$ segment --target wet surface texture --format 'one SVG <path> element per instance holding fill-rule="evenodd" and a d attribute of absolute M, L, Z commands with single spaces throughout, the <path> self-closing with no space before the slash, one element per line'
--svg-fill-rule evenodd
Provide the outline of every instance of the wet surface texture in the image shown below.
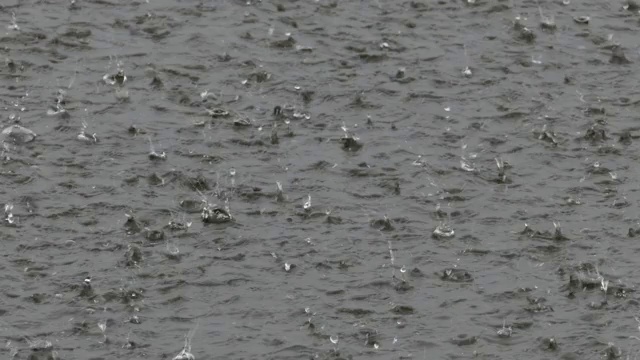
<path fill-rule="evenodd" d="M 3 270 L 0 279 L 0 327 L 7 358 L 26 359 L 549 359 L 633 359 L 640 354 L 637 288 L 640 223 L 637 209 L 639 181 L 638 4 L 592 0 L 524 1 L 254 1 L 4 0 L 0 6 L 1 190 L 4 213 L 0 232 Z"/>

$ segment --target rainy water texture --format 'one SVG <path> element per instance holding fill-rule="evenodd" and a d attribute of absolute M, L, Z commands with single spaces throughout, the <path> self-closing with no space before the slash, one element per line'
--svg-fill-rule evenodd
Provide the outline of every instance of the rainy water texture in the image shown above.
<path fill-rule="evenodd" d="M 636 2 L 588 0 L 466 0 L 360 1 L 314 0 L 4 0 L 0 2 L 0 150 L 2 274 L 0 278 L 0 333 L 8 359 L 640 359 L 640 306 L 637 293 L 640 254 L 638 82 L 640 7 Z"/>

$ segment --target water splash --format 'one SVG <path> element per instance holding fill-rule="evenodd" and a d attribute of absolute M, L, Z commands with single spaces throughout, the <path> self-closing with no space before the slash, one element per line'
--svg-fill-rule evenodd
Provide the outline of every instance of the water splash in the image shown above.
<path fill-rule="evenodd" d="M 9 25 L 6 27 L 10 30 L 19 31 L 20 29 L 21 28 L 17 25 L 17 21 L 15 12 L 12 12 L 12 17 L 10 25 Z"/>
<path fill-rule="evenodd" d="M 183 348 L 181 352 L 172 359 L 174 360 L 195 360 L 195 356 L 191 353 L 191 341 L 197 330 L 199 325 L 199 322 L 197 322 L 194 328 L 185 335 L 185 343 Z"/>
<path fill-rule="evenodd" d="M 84 121 L 82 121 L 82 128 L 77 138 L 80 142 L 81 141 L 88 143 L 97 143 L 98 141 L 96 134 L 96 133 L 89 135 L 86 134 L 87 123 Z"/>
<path fill-rule="evenodd" d="M 497 336 L 500 337 L 506 338 L 511 337 L 512 333 L 512 326 L 506 327 L 506 320 L 503 320 L 503 327 L 496 332 Z"/>
<path fill-rule="evenodd" d="M 107 327 L 107 320 L 105 319 L 103 319 L 99 321 L 97 325 L 98 327 L 101 331 L 103 336 L 103 341 L 100 343 L 106 343 L 107 341 L 106 331 Z"/>
<path fill-rule="evenodd" d="M 545 16 L 540 5 L 538 5 L 539 14 L 541 19 L 541 23 L 540 24 L 543 29 L 548 30 L 555 30 L 556 26 L 553 15 L 549 16 Z"/>
<path fill-rule="evenodd" d="M 451 226 L 444 222 L 441 222 L 436 228 L 433 232 L 433 236 L 438 239 L 442 239 L 451 238 L 455 235 L 455 232 Z"/>
<path fill-rule="evenodd" d="M 468 160 L 463 157 L 462 157 L 460 161 L 461 168 L 465 171 L 469 172 L 473 172 L 476 170 L 473 166 Z"/>
<path fill-rule="evenodd" d="M 178 257 L 180 254 L 180 250 L 177 245 L 176 245 L 172 242 L 169 241 L 169 239 L 166 240 L 165 248 L 168 256 L 171 257 Z"/>
<path fill-rule="evenodd" d="M 283 191 L 283 187 L 280 181 L 276 181 L 277 190 L 276 193 L 276 200 L 277 202 L 281 202 L 285 200 L 284 192 Z"/>
<path fill-rule="evenodd" d="M 235 168 L 230 168 L 229 173 L 231 177 L 231 187 L 234 188 L 235 186 L 235 178 L 236 172 Z"/>
<path fill-rule="evenodd" d="M 14 358 L 18 353 L 18 348 L 16 345 L 12 345 L 11 340 L 7 340 L 5 347 L 10 350 L 9 357 L 10 355 L 10 359 Z"/>
<path fill-rule="evenodd" d="M 392 278 L 395 278 L 395 259 L 393 251 L 392 243 L 389 239 L 388 244 L 388 248 L 390 256 L 390 260 L 392 271 Z"/>
<path fill-rule="evenodd" d="M 165 152 L 163 152 L 160 154 L 158 154 L 155 150 L 152 140 L 150 136 L 148 136 L 149 145 L 150 147 L 149 158 L 152 160 L 166 160 L 166 156 Z"/>
<path fill-rule="evenodd" d="M 14 217 L 12 212 L 13 208 L 13 204 L 9 203 L 7 205 L 6 203 L 4 208 L 5 216 L 5 221 L 10 225 L 14 225 L 16 220 Z"/>
<path fill-rule="evenodd" d="M 303 205 L 303 209 L 306 211 L 310 211 L 311 209 L 311 197 L 309 193 L 307 200 Z"/>
<path fill-rule="evenodd" d="M 329 339 L 330 339 L 330 341 L 334 346 L 334 351 L 337 352 L 338 350 L 339 336 L 337 335 L 331 335 Z"/>
<path fill-rule="evenodd" d="M 466 77 L 470 77 L 472 76 L 472 72 L 469 65 L 469 57 L 467 51 L 466 45 L 463 45 L 463 49 L 466 65 L 462 72 L 462 74 Z M 473 0 L 469 0 L 469 4 L 473 4 L 474 0 L 471 2 Z"/>

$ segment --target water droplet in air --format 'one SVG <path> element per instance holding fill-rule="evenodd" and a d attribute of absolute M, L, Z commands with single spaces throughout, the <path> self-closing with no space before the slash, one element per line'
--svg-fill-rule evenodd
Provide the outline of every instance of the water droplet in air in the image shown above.
<path fill-rule="evenodd" d="M 339 340 L 338 336 L 337 335 L 335 336 L 330 336 L 330 341 L 334 344 L 338 344 Z"/>
<path fill-rule="evenodd" d="M 231 168 L 229 171 L 229 172 L 231 176 L 235 176 L 236 172 L 235 168 Z"/>

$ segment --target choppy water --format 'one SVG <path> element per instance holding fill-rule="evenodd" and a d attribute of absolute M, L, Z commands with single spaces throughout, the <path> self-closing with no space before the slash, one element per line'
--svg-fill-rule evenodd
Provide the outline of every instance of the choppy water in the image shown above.
<path fill-rule="evenodd" d="M 5 0 L 0 6 L 0 65 L 3 142 L 1 173 L 3 216 L 0 330 L 5 358 L 40 359 L 189 358 L 188 351 L 197 359 L 593 359 L 636 358 L 640 351 L 637 287 L 639 267 L 638 158 L 638 26 L 640 18 L 635 4 L 597 1 L 474 1 L 245 1 Z"/>

